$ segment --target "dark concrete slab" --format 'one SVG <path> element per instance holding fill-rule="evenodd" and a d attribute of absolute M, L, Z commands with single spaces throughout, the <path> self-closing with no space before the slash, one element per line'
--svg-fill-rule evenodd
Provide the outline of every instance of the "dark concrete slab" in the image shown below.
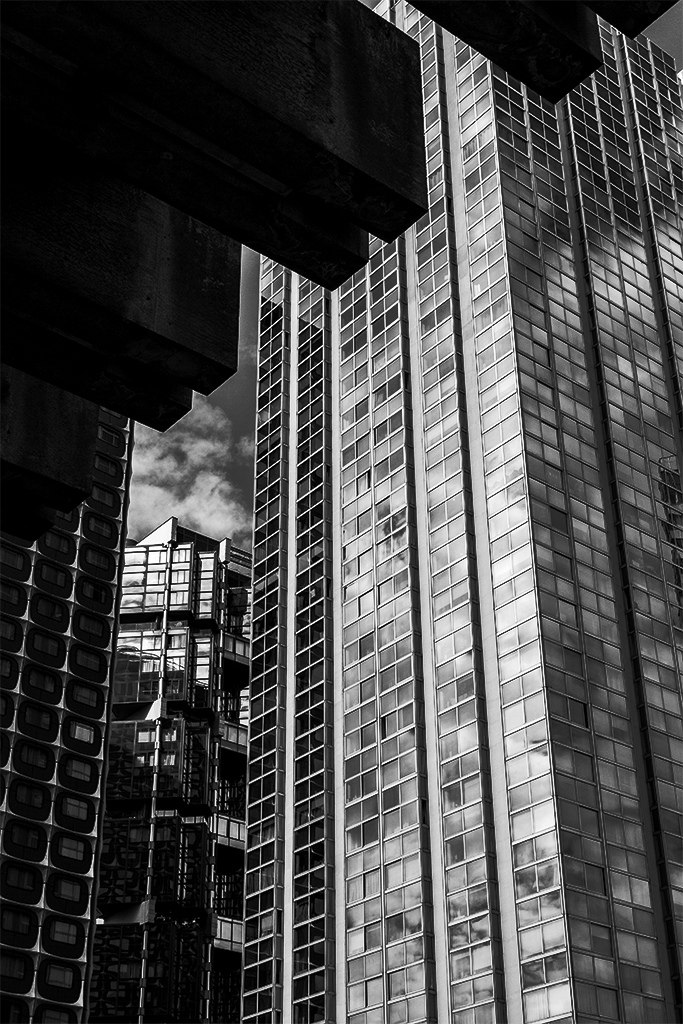
<path fill-rule="evenodd" d="M 596 17 L 583 3 L 542 0 L 415 0 L 414 6 L 503 69 L 554 104 L 601 65 L 602 61 Z"/>
<path fill-rule="evenodd" d="M 676 0 L 627 0 L 584 0 L 586 6 L 599 16 L 611 24 L 620 31 L 633 38 L 643 31 L 676 3 Z"/>
<path fill-rule="evenodd" d="M 44 118 L 40 129 L 56 136 L 66 131 L 82 153 L 108 163 L 116 172 L 188 213 L 330 287 L 338 284 L 367 259 L 365 230 L 390 240 L 413 223 L 427 208 L 418 48 L 414 41 L 356 1 L 344 0 L 233 0 L 229 3 L 141 0 L 113 2 L 14 2 L 3 7 L 3 20 L 16 31 L 13 43 L 47 68 L 46 77 L 61 78 L 70 100 L 60 99 L 55 128 Z M 36 121 L 29 90 L 13 89 L 15 107 L 29 124 Z M 345 266 L 334 246 L 346 251 Z"/>
<path fill-rule="evenodd" d="M 3 190 L 4 361 L 156 428 L 165 429 L 191 408 L 191 388 L 207 395 L 236 372 L 237 363 L 241 245 L 233 240 L 142 191 L 81 166 L 44 161 L 29 152 L 22 176 L 12 173 Z"/>
<path fill-rule="evenodd" d="M 417 220 L 427 207 L 418 44 L 359 3 L 348 0 L 189 2 L 185 0 L 17 1 L 3 5 L 3 362 L 72 394 L 71 401 L 100 404 L 162 430 L 191 408 L 192 388 L 207 395 L 237 369 L 241 242 L 328 287 L 336 287 L 368 261 L 368 230 L 389 241 Z M 46 472 L 8 463 L 14 493 L 32 494 L 32 522 L 45 524 L 51 493 L 65 487 L 49 469 L 56 450 L 46 446 Z M 75 460 L 82 446 L 75 431 L 69 449 Z M 30 411 L 33 391 L 27 385 L 21 402 Z M 69 489 L 62 495 L 68 509 L 77 503 Z M 40 447 L 43 427 L 37 422 L 34 441 Z"/>
<path fill-rule="evenodd" d="M 99 83 L 87 74 L 76 73 L 54 54 L 33 54 L 30 42 L 11 29 L 4 28 L 2 63 L 5 155 L 5 174 L 11 173 L 13 153 L 20 152 L 25 138 L 37 138 L 52 153 L 61 153 L 60 160 L 71 160 L 75 167 L 87 161 L 170 204 L 231 237 L 327 287 L 335 287 L 361 268 L 369 258 L 367 233 L 330 206 L 309 196 L 305 201 L 298 194 L 214 150 L 197 148 L 196 139 L 178 135 L 179 127 L 152 123 L 148 117 L 104 94 Z"/>
<path fill-rule="evenodd" d="M 0 510 L 3 530 L 32 542 L 52 525 L 57 511 L 69 512 L 90 494 L 93 484 L 93 471 L 99 410 L 96 405 L 18 370 L 5 366 L 0 377 L 0 435 L 2 444 Z"/>

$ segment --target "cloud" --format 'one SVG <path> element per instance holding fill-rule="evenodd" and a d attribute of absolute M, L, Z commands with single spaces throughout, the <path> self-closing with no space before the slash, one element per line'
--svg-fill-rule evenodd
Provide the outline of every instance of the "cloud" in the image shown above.
<path fill-rule="evenodd" d="M 255 440 L 253 436 L 246 435 L 238 440 L 235 447 L 240 457 L 250 462 L 253 462 L 255 449 Z"/>
<path fill-rule="evenodd" d="M 253 459 L 253 439 L 247 436 L 235 440 L 230 420 L 224 411 L 197 394 L 193 410 L 164 434 L 136 423 L 128 533 L 131 538 L 140 539 L 171 515 L 177 516 L 181 524 L 216 539 L 228 537 L 241 546 L 251 547 L 251 514 L 238 487 L 231 482 L 231 469 Z"/>

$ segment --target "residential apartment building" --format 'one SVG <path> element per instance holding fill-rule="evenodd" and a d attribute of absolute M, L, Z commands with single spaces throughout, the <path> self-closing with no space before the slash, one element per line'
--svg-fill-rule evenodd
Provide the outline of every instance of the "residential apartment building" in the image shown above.
<path fill-rule="evenodd" d="M 130 449 L 129 421 L 120 415 L 100 409 L 91 497 L 71 514 L 58 516 L 56 525 L 31 545 L 4 534 L 1 545 L 2 614 L 0 776 L 0 820 L 2 839 L 0 878 L 2 942 L 0 1017 L 3 1021 L 73 1024 L 84 1019 L 93 943 L 97 865 L 102 833 L 104 760 L 109 716 L 109 677 L 115 639 Z"/>
<path fill-rule="evenodd" d="M 633 42 L 601 22 L 604 67 L 554 108 L 401 0 L 382 0 L 375 8 L 416 39 L 421 49 L 430 210 L 416 226 L 391 245 L 372 240 L 370 263 L 333 295 L 268 260 L 262 260 L 256 447 L 253 649 L 249 745 L 243 1018 L 246 1024 L 328 1021 L 356 1024 L 645 1021 L 660 1024 L 682 1020 L 683 904 L 683 406 L 683 118 L 674 60 L 642 37 Z"/>
<path fill-rule="evenodd" d="M 239 1021 L 243 933 L 242 917 L 245 839 L 246 743 L 246 697 L 249 681 L 250 555 L 227 540 L 217 541 L 182 527 L 173 516 L 143 539 L 126 547 L 110 732 L 106 814 L 99 877 L 98 906 L 89 1019 L 93 1022 Z"/>

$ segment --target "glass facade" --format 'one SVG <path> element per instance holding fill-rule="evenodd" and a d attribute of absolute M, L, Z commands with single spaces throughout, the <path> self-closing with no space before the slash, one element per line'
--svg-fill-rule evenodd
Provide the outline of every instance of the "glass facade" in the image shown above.
<path fill-rule="evenodd" d="M 374 8 L 416 39 L 421 51 L 429 213 L 395 243 L 371 240 L 369 265 L 331 295 L 263 260 L 257 447 L 255 644 L 260 644 L 264 679 L 252 688 L 249 760 L 249 868 L 244 1019 L 251 1023 L 338 1020 L 358 1024 L 633 1021 L 672 1022 L 681 1018 L 683 799 L 683 700 L 682 287 L 683 114 L 673 59 L 643 38 L 632 42 L 600 22 L 604 67 L 554 107 L 404 3 L 384 0 Z"/>
<path fill-rule="evenodd" d="M 106 814 L 99 874 L 98 907 L 89 1016 L 90 1021 L 239 1021 L 243 936 L 246 770 L 246 695 L 248 691 L 251 557 L 226 540 L 218 542 L 181 527 L 173 517 L 138 544 L 126 547 L 110 732 Z"/>
<path fill-rule="evenodd" d="M 286 651 L 288 596 L 289 449 L 289 404 L 291 308 L 291 273 L 267 260 L 262 266 L 257 400 L 252 642 L 252 675 L 250 693 L 247 810 L 247 856 L 245 881 L 244 1020 L 266 1022 L 282 1014 L 285 803 L 285 719 L 288 697 Z"/>
<path fill-rule="evenodd" d="M 68 515 L 59 515 L 54 526 L 33 545 L 3 534 L 1 547 L 2 635 L 0 710 L 0 783 L 2 964 L 0 1018 L 7 1021 L 78 1022 L 85 1020 L 95 921 L 96 864 L 102 840 L 104 756 L 110 719 L 109 683 L 119 595 L 121 549 L 124 541 L 127 474 L 131 441 L 128 420 L 101 409 L 96 446 L 93 490 L 86 502 Z"/>

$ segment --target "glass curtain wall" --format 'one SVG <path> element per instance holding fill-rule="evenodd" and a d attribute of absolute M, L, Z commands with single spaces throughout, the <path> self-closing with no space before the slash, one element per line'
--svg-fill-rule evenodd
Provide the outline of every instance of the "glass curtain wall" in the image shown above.
<path fill-rule="evenodd" d="M 263 939 L 244 996 L 250 1022 L 334 1020 L 361 1024 L 534 1022 L 673 1021 L 681 1011 L 681 712 L 683 660 L 681 376 L 683 355 L 681 215 L 683 119 L 673 60 L 642 37 L 633 43 L 600 22 L 604 67 L 554 107 L 430 21 L 407 3 L 382 0 L 374 9 L 415 38 L 421 52 L 429 213 L 393 244 L 371 239 L 369 264 L 327 299 L 315 286 L 263 261 L 256 518 L 263 544 L 280 529 L 280 555 L 269 549 L 272 603 L 262 605 L 259 637 L 272 636 L 272 696 L 267 717 L 260 690 L 252 692 L 253 779 L 262 786 L 262 732 L 279 728 L 267 813 L 284 837 L 259 898 L 284 897 L 281 938 Z M 318 466 L 331 465 L 331 490 L 303 505 L 303 478 L 315 461 L 304 411 L 313 357 L 299 318 L 305 302 L 324 314 L 329 300 L 331 341 L 317 373 L 330 377 L 329 434 L 317 432 Z M 269 388 L 286 377 L 273 361 L 271 297 L 276 294 L 279 339 L 292 336 L 290 422 L 268 420 Z M 332 664 L 321 661 L 316 718 L 303 718 L 299 654 L 326 660 L 332 636 Z M 302 596 L 297 559 L 317 543 L 320 573 Z M 303 865 L 294 828 L 313 828 L 322 862 Z M 319 749 L 315 792 L 293 765 Z M 319 415 L 327 409 L 324 384 L 314 398 Z"/>

